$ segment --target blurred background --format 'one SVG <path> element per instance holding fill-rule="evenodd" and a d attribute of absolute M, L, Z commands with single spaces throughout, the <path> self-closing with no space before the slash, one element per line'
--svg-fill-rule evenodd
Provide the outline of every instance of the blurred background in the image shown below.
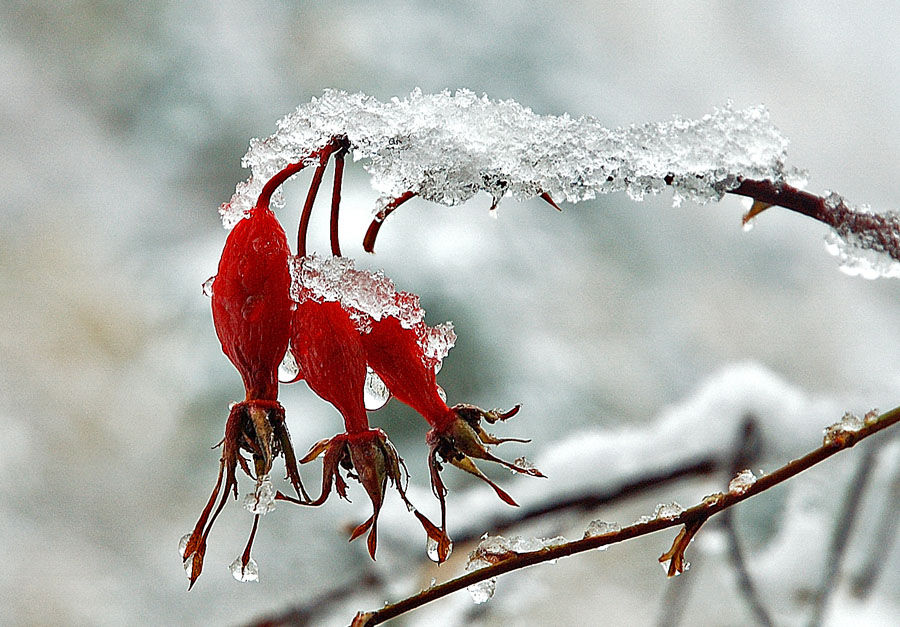
<path fill-rule="evenodd" d="M 763 102 L 790 143 L 789 162 L 809 170 L 810 191 L 838 190 L 850 200 L 886 210 L 900 206 L 895 169 L 900 156 L 899 19 L 893 3 L 810 6 L 806 3 L 398 1 L 0 1 L 0 348 L 0 625 L 246 624 L 278 615 L 285 624 L 345 625 L 358 609 L 371 609 L 459 573 L 478 536 L 517 514 L 475 481 L 449 469 L 451 534 L 459 530 L 454 561 L 437 569 L 424 559 L 424 537 L 390 496 L 375 565 L 346 531 L 369 514 L 361 489 L 312 512 L 282 505 L 264 519 L 254 549 L 262 582 L 237 584 L 226 567 L 242 551 L 252 518 L 234 502 L 225 509 L 211 537 L 204 574 L 190 594 L 176 550 L 179 538 L 192 527 L 213 485 L 228 403 L 243 396 L 240 379 L 219 348 L 201 285 L 215 270 L 226 234 L 215 211 L 247 174 L 239 165 L 250 138 L 270 135 L 278 119 L 328 86 L 386 98 L 462 87 L 528 105 L 541 114 L 593 115 L 609 126 L 700 116 L 731 99 L 738 108 Z M 844 413 L 900 405 L 900 282 L 846 277 L 823 249 L 824 226 L 775 208 L 761 216 L 752 232 L 742 232 L 740 200 L 672 209 L 669 194 L 637 203 L 620 194 L 553 211 L 539 201 L 501 204 L 497 221 L 489 217 L 487 196 L 453 209 L 412 200 L 387 221 L 375 257 L 363 254 L 360 243 L 376 197 L 361 166 L 348 163 L 342 231 L 344 252 L 421 296 L 431 324 L 453 320 L 459 339 L 438 378 L 452 402 L 525 408 L 497 434 L 531 437 L 530 446 L 507 444 L 506 458 L 527 454 L 551 478 L 541 481 L 493 474 L 525 506 L 616 487 L 691 460 L 714 458 L 718 470 L 615 500 L 600 509 L 536 518 L 503 533 L 578 538 L 592 518 L 627 524 L 673 498 L 686 507 L 728 484 L 728 453 L 746 418 L 758 426 L 751 467 L 769 471 L 821 443 L 821 429 Z M 897 625 L 900 605 L 897 564 L 897 490 L 898 439 L 887 432 L 868 455 L 861 446 L 734 510 L 733 520 L 769 619 L 776 625 L 813 624 L 821 606 L 824 624 Z M 675 535 L 667 532 L 501 578 L 492 601 L 476 606 L 464 591 L 395 622 L 412 625 L 753 624 L 758 621 L 733 563 L 725 524 L 708 525 L 689 552 L 695 569 L 669 581 L 655 563 Z M 389 432 L 412 472 L 411 496 L 431 516 L 438 511 L 427 487 L 423 421 L 392 402 L 370 419 Z M 339 415 L 300 383 L 282 392 L 297 450 L 340 431 Z M 863 498 L 829 602 L 818 606 L 833 539 L 854 492 Z M 309 175 L 287 185 L 288 206 L 278 215 L 291 233 Z M 314 221 L 310 245 L 326 253 L 325 221 Z M 314 487 L 318 468 L 303 473 Z"/>

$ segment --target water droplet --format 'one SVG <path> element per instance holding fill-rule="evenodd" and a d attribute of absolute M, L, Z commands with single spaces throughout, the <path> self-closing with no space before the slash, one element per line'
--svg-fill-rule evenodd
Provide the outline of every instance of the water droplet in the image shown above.
<path fill-rule="evenodd" d="M 426 552 L 429 559 L 436 563 L 441 563 L 440 561 L 438 549 L 438 542 L 429 537 L 426 544 Z M 448 557 L 452 554 L 453 546 L 452 542 L 450 542 L 448 548 Z"/>
<path fill-rule="evenodd" d="M 496 588 L 496 578 L 491 578 L 489 579 L 466 587 L 475 604 L 483 604 L 492 598 Z"/>
<path fill-rule="evenodd" d="M 259 575 L 258 566 L 255 560 L 251 557 L 245 566 L 242 562 L 242 556 L 238 556 L 230 565 L 229 568 L 233 576 L 237 581 L 244 582 L 259 582 Z"/>
<path fill-rule="evenodd" d="M 182 536 L 179 542 L 179 552 L 182 558 L 185 559 L 185 552 L 189 541 L 192 535 L 192 532 L 188 532 Z"/>
<path fill-rule="evenodd" d="M 367 367 L 364 391 L 364 400 L 366 411 L 375 411 L 382 408 L 388 401 L 390 397 L 390 393 L 382 380 L 371 368 Z"/>
<path fill-rule="evenodd" d="M 213 293 L 213 285 L 216 277 L 213 276 L 208 279 L 202 284 L 202 290 L 204 295 L 208 297 L 212 297 Z"/>
<path fill-rule="evenodd" d="M 447 398 L 446 392 L 445 392 L 441 386 L 436 386 L 436 389 L 439 396 L 442 400 L 442 401 L 446 402 Z"/>
<path fill-rule="evenodd" d="M 188 558 L 183 561 L 183 566 L 185 573 L 189 580 L 192 578 L 193 570 L 193 564 L 194 560 L 189 556 Z"/>
<path fill-rule="evenodd" d="M 278 373 L 278 378 L 280 382 L 285 383 L 293 382 L 297 377 L 299 373 L 299 367 L 291 351 L 289 349 L 286 353 L 282 361 L 279 366 Z"/>
<path fill-rule="evenodd" d="M 742 228 L 743 232 L 748 232 L 752 230 L 754 227 L 754 221 L 755 220 L 751 219 L 743 223 Z"/>
<path fill-rule="evenodd" d="M 438 360 L 435 364 L 434 367 L 434 373 L 435 375 L 439 374 L 442 368 L 442 361 Z"/>

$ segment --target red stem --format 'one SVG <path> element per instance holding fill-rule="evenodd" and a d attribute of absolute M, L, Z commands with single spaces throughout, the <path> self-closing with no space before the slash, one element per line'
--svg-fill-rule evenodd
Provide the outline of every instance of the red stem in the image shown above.
<path fill-rule="evenodd" d="M 371 223 L 364 237 L 363 243 L 363 247 L 365 251 L 370 253 L 374 252 L 375 241 L 382 224 L 388 215 L 401 205 L 416 195 L 414 191 L 408 191 L 391 201 L 377 213 L 375 218 Z"/>
<path fill-rule="evenodd" d="M 344 164 L 344 154 L 341 150 L 334 154 L 335 165 L 330 222 L 330 238 L 332 254 L 337 257 L 341 256 L 338 227 L 339 219 L 339 212 L 341 197 L 341 189 Z"/>

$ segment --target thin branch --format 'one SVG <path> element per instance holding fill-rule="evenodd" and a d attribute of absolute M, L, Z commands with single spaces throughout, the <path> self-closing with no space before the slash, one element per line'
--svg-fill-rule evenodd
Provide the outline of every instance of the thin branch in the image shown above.
<path fill-rule="evenodd" d="M 509 558 L 428 589 L 375 611 L 359 613 L 353 622 L 353 627 L 368 627 L 379 624 L 464 588 L 515 570 L 580 553 L 681 525 L 687 530 L 698 528 L 713 515 L 786 481 L 837 453 L 878 432 L 900 422 L 900 406 L 869 421 L 861 428 L 855 431 L 840 430 L 832 431 L 823 446 L 760 478 L 744 490 L 717 494 L 671 518 L 657 518 L 625 527 L 617 531 L 585 538 L 531 552 L 511 553 Z"/>
<path fill-rule="evenodd" d="M 878 214 L 863 210 L 856 209 L 846 204 L 843 198 L 836 194 L 831 194 L 827 197 L 820 197 L 787 184 L 763 180 L 744 179 L 737 187 L 727 192 L 755 199 L 754 207 L 745 217 L 745 222 L 769 206 L 779 206 L 807 216 L 830 226 L 843 237 L 851 234 L 866 242 L 865 247 L 877 252 L 886 254 L 896 261 L 900 261 L 900 221 L 895 214 Z M 666 182 L 671 183 L 673 178 L 667 177 Z"/>
<path fill-rule="evenodd" d="M 722 464 L 716 459 L 711 457 L 692 462 L 688 462 L 681 466 L 649 475 L 637 477 L 598 493 L 578 495 L 534 506 L 529 508 L 525 507 L 509 511 L 513 512 L 513 516 L 489 520 L 484 527 L 500 532 L 525 522 L 545 516 L 570 511 L 591 511 L 615 501 L 633 496 L 648 489 L 656 489 L 669 483 L 689 477 L 709 475 L 722 469 Z M 461 544 L 474 540 L 481 536 L 484 531 L 471 531 L 454 536 L 454 542 Z"/>

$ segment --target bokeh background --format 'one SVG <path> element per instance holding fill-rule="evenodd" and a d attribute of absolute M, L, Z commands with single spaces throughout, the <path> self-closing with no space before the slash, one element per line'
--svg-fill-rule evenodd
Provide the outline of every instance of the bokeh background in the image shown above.
<path fill-rule="evenodd" d="M 831 189 L 879 209 L 898 208 L 900 20 L 893 3 L 762 3 L 537 1 L 242 1 L 0 0 L 0 564 L 0 625 L 244 624 L 294 608 L 295 623 L 343 625 L 354 614 L 459 573 L 473 544 L 457 543 L 454 561 L 437 570 L 424 559 L 424 540 L 392 502 L 385 515 L 377 565 L 346 539 L 347 526 L 367 515 L 364 494 L 311 511 L 281 506 L 264 520 L 253 552 L 262 572 L 257 586 L 234 582 L 226 567 L 242 548 L 252 518 L 234 503 L 225 510 L 212 536 L 205 573 L 189 594 L 176 550 L 179 538 L 191 528 L 213 484 L 227 405 L 242 396 L 239 377 L 220 351 L 200 284 L 214 273 L 225 235 L 215 210 L 247 174 L 239 165 L 250 138 L 270 135 L 278 118 L 330 87 L 389 97 L 461 87 L 519 101 L 540 113 L 596 116 L 609 126 L 703 115 L 731 98 L 738 108 L 763 102 L 788 138 L 790 164 L 809 169 L 811 191 Z M 453 320 L 460 338 L 439 377 L 452 402 L 525 407 L 501 433 L 534 438 L 528 448 L 509 444 L 508 458 L 526 454 L 551 477 L 541 482 L 496 475 L 523 503 L 539 503 L 576 485 L 597 489 L 676 461 L 673 449 L 694 457 L 728 450 L 733 429 L 749 414 L 764 424 L 756 468 L 770 470 L 818 444 L 822 428 L 848 410 L 888 409 L 900 402 L 900 282 L 846 277 L 823 249 L 824 226 L 777 209 L 762 215 L 754 231 L 742 232 L 740 200 L 672 209 L 669 194 L 637 203 L 620 194 L 552 211 L 544 203 L 506 201 L 493 221 L 486 196 L 452 209 L 411 201 L 383 229 L 376 257 L 365 256 L 359 245 L 375 199 L 362 167 L 350 165 L 345 183 L 344 251 L 369 268 L 383 267 L 400 288 L 420 293 L 431 323 Z M 753 621 L 731 565 L 722 531 L 713 526 L 695 542 L 694 569 L 673 585 L 654 562 L 675 534 L 664 534 L 505 577 L 490 603 L 475 606 L 464 592 L 395 623 L 428 625 L 747 624 Z M 826 548 L 861 456 L 854 450 L 734 512 L 754 575 L 776 625 L 807 624 L 826 565 Z M 852 595 L 853 578 L 900 559 L 896 531 L 872 545 L 879 519 L 896 511 L 897 447 L 885 434 L 843 568 L 825 612 L 824 624 L 896 625 L 900 618 L 897 568 L 886 568 L 866 595 Z M 635 495 L 601 511 L 544 518 L 503 533 L 577 538 L 594 517 L 626 524 L 672 498 L 687 506 L 728 484 L 718 473 Z M 410 467 L 416 500 L 433 515 L 424 462 L 424 423 L 393 402 L 371 419 L 388 431 Z M 496 516 L 515 515 L 483 486 L 451 472 L 451 526 L 479 536 Z M 298 450 L 340 430 L 337 413 L 299 383 L 282 395 Z M 290 233 L 307 178 L 299 177 L 280 216 Z M 310 243 L 326 252 L 324 221 L 316 221 Z M 692 586 L 674 602 L 672 585 Z"/>

